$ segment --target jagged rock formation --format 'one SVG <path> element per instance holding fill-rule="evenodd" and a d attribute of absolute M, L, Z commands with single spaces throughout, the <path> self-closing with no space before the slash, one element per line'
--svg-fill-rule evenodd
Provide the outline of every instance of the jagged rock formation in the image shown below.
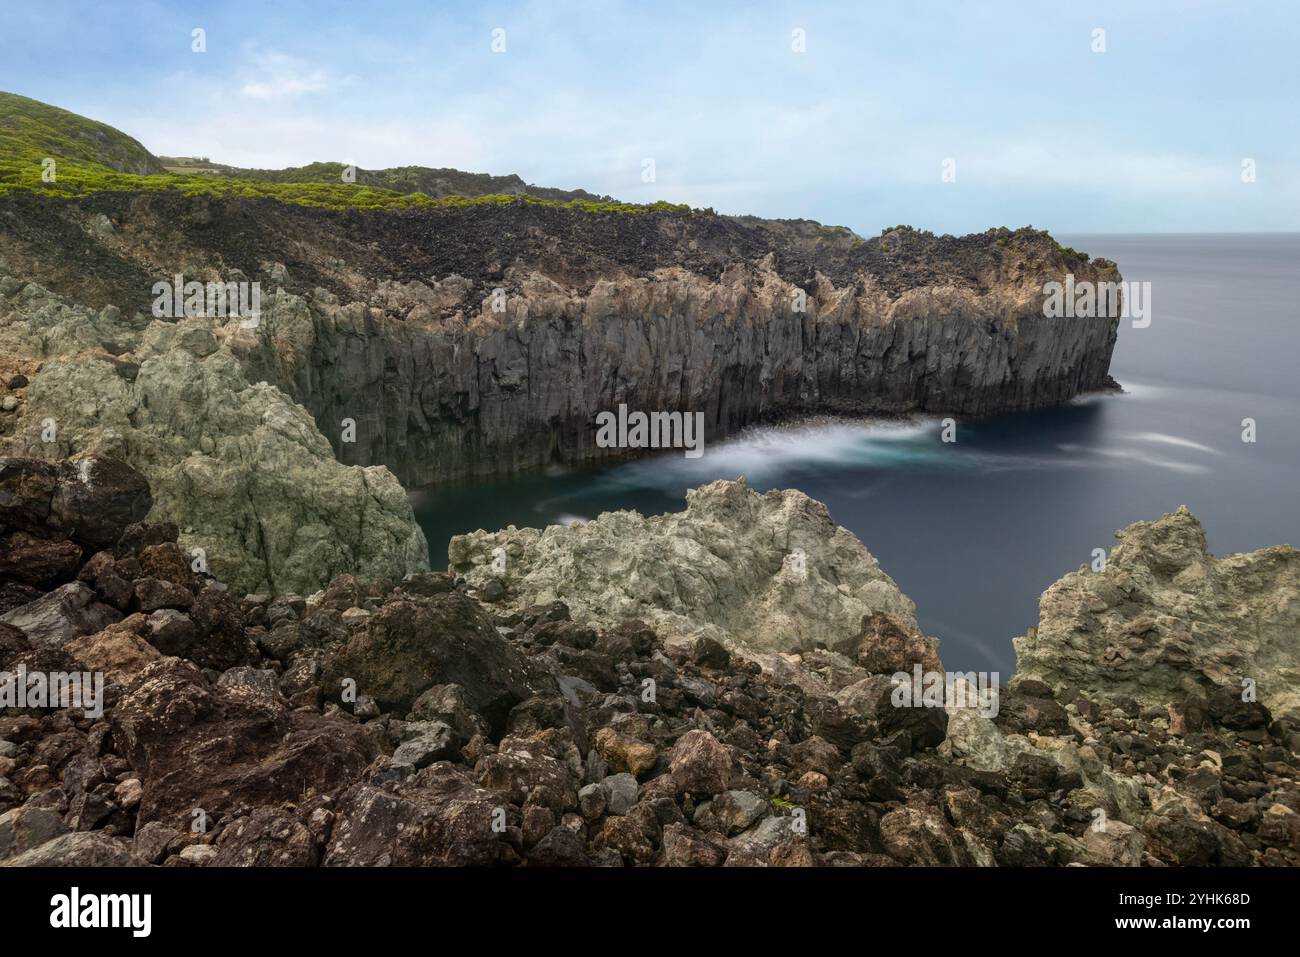
<path fill-rule="evenodd" d="M 473 533 L 453 538 L 449 546 L 450 572 L 464 576 L 471 587 L 511 610 L 557 600 L 564 601 L 578 620 L 609 628 L 627 618 L 645 619 L 664 637 L 702 635 L 750 653 L 787 652 L 844 642 L 863 630 L 863 620 L 880 613 L 915 631 L 915 609 L 853 533 L 833 523 L 826 507 L 794 489 L 757 493 L 741 481 L 717 481 L 688 492 L 685 511 L 646 518 L 633 511 L 611 512 L 582 524 Z"/>
<path fill-rule="evenodd" d="M 1300 551 L 1285 545 L 1215 559 L 1209 552 L 1203 527 L 1185 506 L 1155 521 L 1137 522 L 1116 533 L 1118 541 L 1099 574 L 1085 567 L 1056 581 L 1041 598 L 1039 627 L 1014 640 L 1017 656 L 1016 681 L 1031 680 L 1088 691 L 1103 689 L 1153 705 L 1206 709 L 1205 699 L 1235 701 L 1238 711 L 1249 703 L 1241 701 L 1246 681 L 1272 713 L 1300 715 Z"/>
<path fill-rule="evenodd" d="M 74 706 L 0 708 L 0 863 L 7 865 L 322 866 L 575 865 L 624 866 L 1227 865 L 1300 863 L 1300 733 L 1261 706 L 1192 716 L 1104 692 L 1059 692 L 1030 678 L 1002 691 L 997 713 L 897 705 L 890 674 L 938 664 L 932 648 L 881 616 L 841 649 L 774 656 L 767 671 L 705 636 L 664 640 L 640 621 L 600 629 L 574 620 L 561 601 L 509 612 L 476 601 L 448 574 L 421 572 L 395 584 L 340 577 L 318 596 L 232 596 L 219 581 L 191 571 L 172 526 L 140 523 L 142 479 L 128 468 L 101 460 L 71 465 L 9 459 L 0 469 L 0 544 L 20 561 L 0 567 L 0 613 L 23 626 L 0 623 L 0 686 L 20 672 L 90 670 L 103 672 L 102 716 Z M 84 589 L 87 601 L 75 607 L 49 600 L 66 589 Z M 715 492 L 748 500 L 748 490 L 722 487 Z"/>
<path fill-rule="evenodd" d="M 95 313 L 9 275 L 0 259 L 0 374 L 9 385 L 14 407 L 0 416 L 3 445 L 10 453 L 55 459 L 95 452 L 116 457 L 142 470 L 155 490 L 153 520 L 176 522 L 186 551 L 201 548 L 214 573 L 245 591 L 304 591 L 317 589 L 335 575 L 352 571 L 389 578 L 427 566 L 427 548 L 403 489 L 385 468 L 340 465 L 308 413 L 272 384 L 252 381 L 226 342 L 239 331 L 239 320 L 188 319 L 176 323 L 125 317 L 113 306 Z"/>

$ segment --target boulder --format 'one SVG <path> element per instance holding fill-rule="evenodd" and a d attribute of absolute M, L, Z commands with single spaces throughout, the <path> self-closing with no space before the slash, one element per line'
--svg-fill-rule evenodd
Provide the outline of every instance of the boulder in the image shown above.
<path fill-rule="evenodd" d="M 187 830 L 195 809 L 202 809 L 211 821 L 233 807 L 277 804 L 313 791 L 332 792 L 354 781 L 377 754 L 377 745 L 364 729 L 344 720 L 302 711 L 289 712 L 281 698 L 250 685 L 213 687 L 193 663 L 165 657 L 150 664 L 135 676 L 110 716 L 113 735 L 119 749 L 143 783 L 138 823 L 156 821 Z"/>
<path fill-rule="evenodd" d="M 336 697 L 345 678 L 355 680 L 358 691 L 372 697 L 382 709 L 406 714 L 420 695 L 436 684 L 459 684 L 468 707 L 485 718 L 496 734 L 502 732 L 510 709 L 539 689 L 555 693 L 554 680 L 542 674 L 499 635 L 477 603 L 457 592 L 424 597 L 395 598 L 355 627 L 347 641 L 329 650 L 323 665 L 323 690 L 327 698 Z"/>
<path fill-rule="evenodd" d="M 692 729 L 684 734 L 674 745 L 669 755 L 669 771 L 678 789 L 693 795 L 708 796 L 718 794 L 728 788 L 734 773 L 734 763 L 730 752 L 710 732 L 700 729 Z"/>
<path fill-rule="evenodd" d="M 59 587 L 40 598 L 0 615 L 0 622 L 21 630 L 34 648 L 59 649 L 73 639 L 98 632 L 123 617 L 117 610 L 99 601 L 93 590 L 81 582 L 72 582 Z"/>
<path fill-rule="evenodd" d="M 67 832 L 62 815 L 48 808 L 23 806 L 6 812 L 0 816 L 0 860 L 18 855 L 33 849 Z"/>
<path fill-rule="evenodd" d="M 408 724 L 401 742 L 391 756 L 391 765 L 397 768 L 420 769 L 434 762 L 454 758 L 459 750 L 460 737 L 452 727 L 442 721 L 425 721 Z"/>
<path fill-rule="evenodd" d="M 160 652 L 141 636 L 148 628 L 148 621 L 137 613 L 94 634 L 74 639 L 66 644 L 65 650 L 92 671 L 103 672 L 107 680 L 123 684 L 149 664 L 161 657 Z"/>
<path fill-rule="evenodd" d="M 143 519 L 153 506 L 148 483 L 142 474 L 121 461 L 100 455 L 89 455 L 57 462 L 48 462 L 33 458 L 0 457 L 0 520 L 4 525 L 46 538 L 69 537 L 92 552 L 114 546 L 128 526 Z"/>
<path fill-rule="evenodd" d="M 494 577 L 493 556 L 502 548 L 508 556 L 504 606 L 513 611 L 563 598 L 578 621 L 610 630 L 629 618 L 645 619 L 663 638 L 702 636 L 748 652 L 786 651 L 838 642 L 861 631 L 863 619 L 881 611 L 892 615 L 903 629 L 915 629 L 914 608 L 863 545 L 848 531 L 833 524 L 826 507 L 794 489 L 756 493 L 743 480 L 715 482 L 687 492 L 687 509 L 647 518 L 630 511 L 611 512 L 581 524 L 472 533 L 454 537 L 448 547 L 451 573 L 464 575 L 473 588 Z"/>
<path fill-rule="evenodd" d="M 131 841 L 113 837 L 97 831 L 80 831 L 61 835 L 32 848 L 5 861 L 6 866 L 19 867 L 74 867 L 78 868 L 139 866 L 140 862 L 133 854 Z"/>
<path fill-rule="evenodd" d="M 292 814 L 280 808 L 258 807 L 248 816 L 234 821 L 225 827 L 218 838 L 211 864 L 222 867 L 310 867 L 319 863 L 320 853 L 315 837 L 308 828 Z"/>
<path fill-rule="evenodd" d="M 394 793 L 364 783 L 348 790 L 338 801 L 337 818 L 323 862 L 327 866 L 486 866 L 498 862 L 507 847 L 504 832 L 494 831 L 494 821 L 504 821 L 505 809 L 501 796 L 478 787 L 447 764 L 435 764 L 421 771 L 402 789 Z"/>

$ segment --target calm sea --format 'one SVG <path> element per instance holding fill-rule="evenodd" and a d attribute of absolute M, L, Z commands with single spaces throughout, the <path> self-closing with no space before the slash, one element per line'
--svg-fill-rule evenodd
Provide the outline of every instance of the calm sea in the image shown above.
<path fill-rule="evenodd" d="M 949 669 L 1011 672 L 1015 663 L 1010 639 L 1036 623 L 1038 595 L 1059 576 L 1091 561 L 1092 549 L 1111 546 L 1115 529 L 1187 504 L 1201 520 L 1216 555 L 1300 540 L 1297 482 L 1300 438 L 1300 235 L 1075 235 L 1059 237 L 1067 245 L 1117 261 L 1126 280 L 1151 282 L 1152 321 L 1145 329 L 1122 325 L 1111 370 L 1126 393 L 1083 398 L 1063 408 L 961 423 L 956 444 L 942 444 L 937 420 L 885 425 L 851 423 L 755 431 L 712 446 L 696 461 L 675 452 L 600 471 L 555 472 L 415 493 L 416 512 L 429 540 L 435 566 L 443 565 L 449 536 L 476 529 L 555 523 L 624 507 L 652 514 L 682 509 L 686 489 L 714 479 L 744 476 L 758 489 L 794 487 L 827 504 L 835 521 L 855 532 L 917 606 L 921 628 L 942 640 L 942 658 Z M 1256 443 L 1242 442 L 1243 418 L 1256 421 Z"/>

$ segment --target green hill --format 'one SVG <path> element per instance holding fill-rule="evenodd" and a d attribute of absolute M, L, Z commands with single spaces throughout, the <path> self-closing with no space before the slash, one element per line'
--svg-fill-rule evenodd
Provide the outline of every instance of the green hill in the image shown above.
<path fill-rule="evenodd" d="M 98 167 L 115 172 L 145 175 L 163 173 L 162 163 L 136 140 L 110 126 L 26 97 L 0 91 L 0 161 L 21 160 L 40 162 L 47 158 Z"/>
<path fill-rule="evenodd" d="M 632 213 L 661 210 L 684 212 L 690 208 L 661 202 L 646 205 L 621 203 L 580 190 L 569 191 L 528 185 L 517 175 L 499 176 L 414 166 L 374 171 L 357 169 L 355 182 L 344 182 L 344 164 L 323 162 L 282 170 L 251 170 L 189 157 L 156 157 L 134 139 L 109 126 L 23 96 L 0 91 L 0 197 L 14 192 L 36 192 L 59 196 L 76 196 L 99 191 L 173 190 L 184 194 L 260 198 L 327 208 L 396 209 L 402 208 L 527 203 L 568 207 L 595 213 L 609 212 Z M 52 178 L 44 168 L 45 159 L 56 160 Z"/>
<path fill-rule="evenodd" d="M 610 196 L 599 196 L 581 189 L 565 190 L 528 184 L 516 174 L 498 175 L 467 172 L 449 168 L 432 168 L 420 166 L 406 166 L 381 170 L 355 169 L 355 185 L 394 191 L 402 195 L 419 193 L 435 198 L 458 196 L 471 198 L 498 195 L 528 196 L 553 201 L 614 202 Z M 322 162 L 279 170 L 245 169 L 212 162 L 204 158 L 182 157 L 159 157 L 168 171 L 200 174 L 270 183 L 320 183 L 333 184 L 343 182 L 344 163 Z"/>

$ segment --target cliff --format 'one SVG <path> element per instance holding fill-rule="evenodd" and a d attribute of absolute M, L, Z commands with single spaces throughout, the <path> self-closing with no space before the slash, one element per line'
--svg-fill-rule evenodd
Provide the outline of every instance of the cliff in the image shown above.
<path fill-rule="evenodd" d="M 804 413 L 981 415 L 1040 407 L 1113 384 L 1107 375 L 1118 319 L 1045 318 L 1042 287 L 1071 273 L 1081 280 L 1118 281 L 1115 264 L 1066 250 L 1041 231 L 997 229 L 966 237 L 937 236 L 899 226 L 870 239 L 820 223 L 719 216 L 708 210 L 510 195 L 443 197 L 327 182 L 328 164 L 257 179 L 153 172 L 156 159 L 131 140 L 99 131 L 60 163 L 57 183 L 43 184 L 35 161 L 45 128 L 71 122 L 63 112 L 11 96 L 0 98 L 8 136 L 0 147 L 0 449 L 48 459 L 104 451 L 141 468 L 154 487 L 156 518 L 177 521 L 185 547 L 204 549 L 221 577 L 248 591 L 314 590 L 345 569 L 384 578 L 427 567 L 427 549 L 401 488 L 636 453 L 595 445 L 595 416 L 617 408 L 702 415 L 706 444 L 752 424 Z M 258 286 L 258 323 L 210 311 L 186 318 L 155 313 L 156 283 L 184 281 Z M 492 188 L 496 180 L 433 173 L 435 180 Z M 120 144 L 134 145 L 141 162 L 117 162 Z"/>
<path fill-rule="evenodd" d="M 112 305 L 128 314 L 148 309 L 152 282 L 182 272 L 188 278 L 263 283 L 263 328 L 230 344 L 245 366 L 307 408 L 344 463 L 385 465 L 407 485 L 627 454 L 594 445 L 594 416 L 621 403 L 643 411 L 702 412 L 710 442 L 753 423 L 799 413 L 891 414 L 925 412 L 978 415 L 1034 408 L 1107 386 L 1117 319 L 1044 318 L 1041 286 L 1071 272 L 1081 279 L 1118 280 L 1114 265 L 1059 249 L 1044 232 L 997 230 L 957 239 L 899 228 L 865 241 L 844 230 L 689 213 L 599 214 L 527 203 L 394 213 L 332 212 L 288 205 L 172 196 L 99 194 L 75 204 L 14 198 L 0 219 L 0 249 L 20 275 L 97 310 Z M 343 419 L 357 422 L 355 442 L 342 441 Z"/>

